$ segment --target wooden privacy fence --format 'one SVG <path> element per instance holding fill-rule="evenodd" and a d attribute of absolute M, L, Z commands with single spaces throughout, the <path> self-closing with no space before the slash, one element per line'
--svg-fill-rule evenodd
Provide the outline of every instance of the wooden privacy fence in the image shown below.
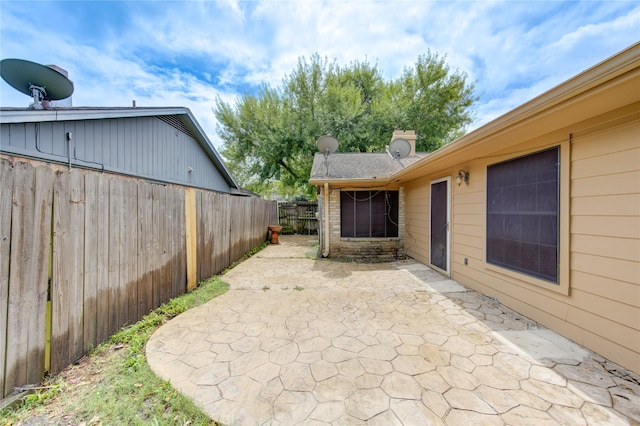
<path fill-rule="evenodd" d="M 267 226 L 277 220 L 276 202 L 175 186 L 154 184 L 140 179 L 20 161 L 13 162 L 0 157 L 0 392 L 2 397 L 10 394 L 15 386 L 40 382 L 45 372 L 57 373 L 125 325 L 133 323 L 164 302 L 185 292 L 189 270 L 200 280 L 216 274 L 267 238 Z"/>
<path fill-rule="evenodd" d="M 279 223 L 283 228 L 281 234 L 318 234 L 318 202 L 312 202 L 302 201 L 300 202 L 282 202 L 278 204 L 278 211 Z"/>

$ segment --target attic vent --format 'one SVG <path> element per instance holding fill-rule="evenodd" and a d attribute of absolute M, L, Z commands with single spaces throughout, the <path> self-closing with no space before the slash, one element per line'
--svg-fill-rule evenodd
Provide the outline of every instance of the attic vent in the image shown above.
<path fill-rule="evenodd" d="M 166 123 L 185 134 L 193 138 L 195 138 L 191 131 L 186 127 L 178 115 L 164 115 L 160 116 L 157 116 L 158 119 Z"/>

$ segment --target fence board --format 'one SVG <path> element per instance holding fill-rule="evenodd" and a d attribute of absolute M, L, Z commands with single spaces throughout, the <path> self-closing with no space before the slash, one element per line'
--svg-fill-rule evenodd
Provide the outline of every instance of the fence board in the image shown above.
<path fill-rule="evenodd" d="M 211 242 L 208 236 L 208 228 L 204 225 L 208 222 L 205 218 L 209 212 L 206 204 L 205 193 L 200 190 L 196 190 L 196 224 L 197 228 L 196 232 L 197 246 L 197 281 L 199 282 L 205 279 L 211 270 Z"/>
<path fill-rule="evenodd" d="M 172 291 L 171 298 L 176 297 L 184 293 L 186 289 L 186 266 L 185 262 L 186 258 L 185 221 L 185 205 L 184 190 L 177 188 L 172 188 L 173 196 L 174 222 L 170 225 L 173 232 L 172 257 L 171 255 L 172 265 Z"/>
<path fill-rule="evenodd" d="M 18 162 L 14 167 L 14 182 L 11 239 L 11 257 L 10 262 L 7 318 L 5 394 L 11 393 L 13 386 L 26 383 L 37 383 L 42 375 L 44 367 L 46 305 L 48 286 L 48 271 L 51 228 L 51 205 L 53 173 L 48 169 L 39 170 Z"/>
<path fill-rule="evenodd" d="M 84 320 L 83 324 L 84 328 L 84 351 L 88 351 L 97 344 L 98 318 L 97 320 L 98 308 L 98 261 L 100 257 L 98 250 L 98 230 L 100 226 L 98 219 L 98 185 L 99 175 L 92 173 L 88 173 L 84 176 L 85 182 L 84 186 L 85 190 L 84 245 Z"/>
<path fill-rule="evenodd" d="M 175 297 L 177 290 L 177 272 L 178 267 L 176 259 L 177 246 L 178 242 L 178 236 L 177 224 L 179 219 L 178 216 L 178 210 L 176 206 L 177 198 L 177 194 L 173 187 L 167 187 L 168 200 L 167 207 L 171 212 L 171 221 L 165 224 L 167 233 L 170 237 L 167 254 L 168 254 L 167 258 L 169 266 L 168 276 L 168 280 L 166 284 L 167 290 L 163 302 Z"/>
<path fill-rule="evenodd" d="M 0 158 L 0 188 L 0 396 L 4 396 L 5 382 L 5 365 L 7 334 L 7 315 L 9 299 L 9 271 L 11 232 L 12 199 L 14 170 L 12 164 L 9 160 Z"/>
<path fill-rule="evenodd" d="M 109 261 L 110 257 L 109 244 L 110 238 L 109 234 L 111 226 L 110 223 L 110 178 L 106 175 L 98 175 L 96 200 L 97 198 L 97 231 L 96 235 L 97 241 L 97 265 L 96 284 L 98 300 L 96 317 L 97 325 L 95 346 L 109 337 L 109 297 L 110 293 L 109 288 L 110 284 L 109 277 Z"/>
<path fill-rule="evenodd" d="M 153 224 L 152 220 L 153 210 L 152 185 L 142 181 L 138 181 L 138 204 L 137 208 L 138 224 L 138 272 L 139 276 L 138 283 L 138 309 L 139 315 L 144 315 L 152 310 L 153 302 L 153 255 L 152 246 Z"/>
<path fill-rule="evenodd" d="M 229 236 L 229 221 L 230 215 L 228 209 L 228 199 L 224 198 L 218 194 L 210 194 L 213 205 L 214 213 L 213 219 L 214 227 L 212 231 L 215 270 L 222 270 L 225 264 L 230 264 L 229 257 L 230 253 Z M 223 250 L 223 246 L 228 249 Z"/>
<path fill-rule="evenodd" d="M 64 256 L 69 269 L 67 294 L 69 295 L 69 316 L 70 362 L 74 362 L 84 354 L 84 328 L 83 324 L 84 312 L 84 296 L 83 292 L 84 282 L 84 226 L 85 194 L 83 173 L 77 169 L 72 169 L 69 174 L 70 185 L 69 190 L 69 221 L 68 248 L 65 253 L 59 253 Z"/>
<path fill-rule="evenodd" d="M 177 203 L 176 206 L 179 210 L 179 230 L 178 234 L 179 238 L 178 246 L 179 250 L 177 256 L 178 256 L 179 272 L 178 276 L 179 280 L 178 286 L 179 290 L 177 295 L 181 295 L 187 291 L 187 243 L 186 239 L 187 233 L 187 222 L 186 211 L 184 207 L 186 201 L 185 197 L 186 197 L 185 189 L 181 188 L 178 188 L 178 197 L 182 204 Z M 179 208 L 180 204 L 183 208 Z"/>
<path fill-rule="evenodd" d="M 53 372 L 58 372 L 71 362 L 70 349 L 70 335 L 74 325 L 70 321 L 70 312 L 73 298 L 70 289 L 75 279 L 72 266 L 74 261 L 68 258 L 74 254 L 71 235 L 73 224 L 71 217 L 70 187 L 71 183 L 70 174 L 62 172 L 57 172 L 54 184 L 54 228 L 52 282 L 52 309 L 51 368 Z"/>
<path fill-rule="evenodd" d="M 126 246 L 125 250 L 126 254 L 125 279 L 124 283 L 125 287 L 125 310 L 127 313 L 127 319 L 125 324 L 132 324 L 138 321 L 138 269 L 137 271 L 138 262 L 137 239 L 138 225 L 137 214 L 138 210 L 137 203 L 138 196 L 137 191 L 137 182 L 132 179 L 125 179 L 125 207 L 126 238 L 125 242 Z"/>
<path fill-rule="evenodd" d="M 119 244 L 120 238 L 120 225 L 122 198 L 122 180 L 111 176 L 109 186 L 109 223 L 108 276 L 109 285 L 108 290 L 108 334 L 110 335 L 116 332 L 119 327 L 119 312 L 118 305 L 119 301 L 120 259 L 120 248 Z"/>
<path fill-rule="evenodd" d="M 165 239 L 164 232 L 164 222 L 167 218 L 163 208 L 166 201 L 166 195 L 163 186 L 157 185 L 153 185 L 152 227 L 153 227 L 152 244 L 152 250 L 155 254 L 154 256 L 153 289 L 153 308 L 160 306 L 163 297 L 162 290 L 162 284 L 164 281 L 164 243 Z"/>

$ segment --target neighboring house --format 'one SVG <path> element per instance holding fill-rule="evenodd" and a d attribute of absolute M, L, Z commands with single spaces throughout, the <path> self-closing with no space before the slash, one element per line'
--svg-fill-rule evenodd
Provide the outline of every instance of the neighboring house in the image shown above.
<path fill-rule="evenodd" d="M 72 107 L 43 110 L 35 110 L 23 108 L 0 108 L 0 153 L 78 167 L 134 176 L 152 181 L 175 184 L 227 193 L 242 195 L 246 194 L 235 181 L 206 135 L 193 116 L 189 109 L 181 107 L 137 108 L 99 108 Z"/>
<path fill-rule="evenodd" d="M 403 252 L 473 289 L 496 298 L 502 303 L 633 371 L 640 373 L 640 44 L 635 44 L 499 118 L 428 155 L 378 179 L 364 173 L 343 184 L 338 176 L 319 176 L 321 157 L 316 156 L 311 183 L 319 187 L 321 199 L 330 201 L 320 220 L 325 235 L 321 248 L 327 256 L 343 255 L 342 246 L 359 244 L 361 253 L 367 253 L 366 247 L 380 245 L 377 238 L 353 238 L 341 231 L 353 225 L 343 222 L 342 207 L 351 208 L 343 192 L 358 191 L 398 190 L 400 201 L 397 246 L 388 248 Z"/>

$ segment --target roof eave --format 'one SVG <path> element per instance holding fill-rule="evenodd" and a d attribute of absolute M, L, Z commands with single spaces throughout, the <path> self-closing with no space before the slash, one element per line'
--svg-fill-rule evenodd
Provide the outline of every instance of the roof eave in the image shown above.
<path fill-rule="evenodd" d="M 20 108 L 0 109 L 0 123 L 4 124 L 61 121 L 70 121 L 100 119 L 110 119 L 175 115 L 182 117 L 183 124 L 190 130 L 207 155 L 220 171 L 230 188 L 241 189 L 240 185 L 236 182 L 217 151 L 189 109 L 185 107 L 128 107 L 118 108 L 85 107 L 81 108 L 55 108 L 43 110 L 32 110 Z"/>
<path fill-rule="evenodd" d="M 36 122 L 59 121 L 83 120 L 94 119 L 119 118 L 151 116 L 160 115 L 181 115 L 190 111 L 184 107 L 155 107 L 147 108 L 143 107 L 107 108 L 88 108 L 55 108 L 39 110 L 33 110 L 20 108 L 10 109 L 4 108 L 0 110 L 0 123 L 13 123 Z"/>
<path fill-rule="evenodd" d="M 190 120 L 184 124 L 193 132 L 200 137 L 199 143 L 207 152 L 210 158 L 216 165 L 220 169 L 231 188 L 242 190 L 241 186 L 237 183 L 223 161 L 221 157 L 191 112 L 188 108 L 184 108 L 186 111 L 186 115 Z"/>
<path fill-rule="evenodd" d="M 343 179 L 333 178 L 319 178 L 311 179 L 308 181 L 310 185 L 321 186 L 328 182 L 330 186 L 351 186 L 380 185 L 387 185 L 392 182 L 387 175 L 386 177 L 374 178 L 347 178 Z"/>
<path fill-rule="evenodd" d="M 640 67 L 640 42 L 590 68 L 492 121 L 433 152 L 428 156 L 398 171 L 391 177 L 393 181 L 403 180 L 405 176 L 412 175 L 415 171 L 428 165 L 442 160 L 463 148 L 468 148 L 475 145 L 480 145 L 495 135 L 518 124 L 523 123 L 544 112 L 624 74 Z"/>

